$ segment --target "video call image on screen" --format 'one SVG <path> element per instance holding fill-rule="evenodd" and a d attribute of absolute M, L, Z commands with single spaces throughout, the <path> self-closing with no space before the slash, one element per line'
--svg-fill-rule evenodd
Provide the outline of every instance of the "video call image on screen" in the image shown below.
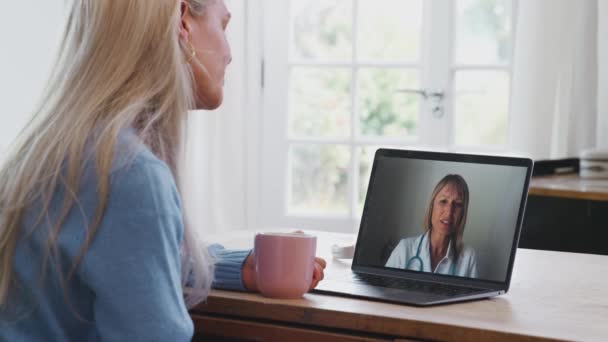
<path fill-rule="evenodd" d="M 357 263 L 365 266 L 386 267 L 503 282 L 506 278 L 526 174 L 525 167 L 398 158 L 379 156 L 370 186 L 361 228 L 361 234 L 357 254 Z"/>

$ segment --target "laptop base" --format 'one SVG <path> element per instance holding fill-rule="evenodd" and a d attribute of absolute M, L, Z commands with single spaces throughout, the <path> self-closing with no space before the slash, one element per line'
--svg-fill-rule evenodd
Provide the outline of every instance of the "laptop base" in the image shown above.
<path fill-rule="evenodd" d="M 375 286 L 356 283 L 346 280 L 325 279 L 312 291 L 315 293 L 366 299 L 403 304 L 422 307 L 461 302 L 486 298 L 501 295 L 505 291 L 488 290 L 466 295 L 453 297 L 422 292 Z"/>

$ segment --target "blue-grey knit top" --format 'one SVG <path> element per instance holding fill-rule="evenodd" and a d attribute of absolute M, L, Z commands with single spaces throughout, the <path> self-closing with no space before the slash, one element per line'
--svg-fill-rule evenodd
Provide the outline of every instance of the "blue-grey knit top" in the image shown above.
<path fill-rule="evenodd" d="M 126 130 L 120 135 L 115 151 L 115 157 L 110 175 L 110 191 L 105 212 L 96 234 L 69 283 L 61 284 L 80 250 L 85 237 L 87 223 L 93 216 L 97 201 L 97 181 L 92 163 L 86 163 L 83 179 L 77 196 L 79 205 L 72 208 L 61 227 L 57 240 L 57 262 L 50 261 L 42 265 L 51 228 L 61 210 L 63 191 L 60 187 L 53 197 L 48 216 L 37 229 L 31 231 L 41 207 L 35 204 L 26 211 L 14 259 L 17 283 L 10 292 L 9 305 L 0 312 L 0 341 L 189 341 L 193 334 L 193 325 L 184 303 L 181 282 L 181 260 L 180 251 L 184 230 L 180 200 L 173 176 L 166 164 L 154 156 L 136 137 L 132 130 Z M 225 289 L 243 290 L 241 271 L 242 263 L 250 251 L 229 251 L 215 244 L 209 250 L 220 259 L 216 267 L 214 286 Z"/>

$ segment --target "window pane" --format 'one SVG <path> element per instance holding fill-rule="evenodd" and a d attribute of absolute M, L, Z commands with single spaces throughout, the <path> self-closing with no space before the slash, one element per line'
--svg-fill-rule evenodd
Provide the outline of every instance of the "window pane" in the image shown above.
<path fill-rule="evenodd" d="M 491 145 L 506 144 L 508 128 L 509 92 L 509 76 L 507 72 L 495 71 L 460 71 L 455 74 L 455 84 L 454 105 L 456 122 L 455 129 L 456 144 L 463 145 Z"/>
<path fill-rule="evenodd" d="M 420 105 L 419 95 L 399 92 L 400 89 L 419 89 L 418 71 L 398 69 L 390 69 L 366 68 L 359 71 L 359 78 L 358 107 L 360 119 L 360 130 L 362 134 L 374 136 L 409 137 L 417 135 L 417 130 Z"/>
<path fill-rule="evenodd" d="M 292 69 L 289 93 L 289 117 L 290 133 L 294 136 L 337 137 L 350 136 L 351 100 L 351 71 L 347 69 L 298 67 Z"/>
<path fill-rule="evenodd" d="M 457 6 L 456 63 L 481 64 L 508 63 L 510 59 L 512 28 L 511 0 L 457 0 Z"/>
<path fill-rule="evenodd" d="M 420 44 L 422 21 L 422 0 L 358 0 L 358 29 L 357 33 L 358 53 L 357 59 L 365 61 L 390 61 L 415 62 L 419 60 L 420 52 Z"/>
<path fill-rule="evenodd" d="M 347 214 L 349 210 L 348 205 L 348 171 L 350 160 L 349 147 L 341 145 L 300 145 L 292 145 L 289 152 L 289 159 L 290 163 L 289 170 L 290 187 L 288 209 L 289 213 L 318 213 Z"/>
<path fill-rule="evenodd" d="M 292 58 L 298 60 L 350 61 L 352 54 L 352 0 L 293 0 L 291 4 L 291 14 L 292 36 L 290 49 Z"/>

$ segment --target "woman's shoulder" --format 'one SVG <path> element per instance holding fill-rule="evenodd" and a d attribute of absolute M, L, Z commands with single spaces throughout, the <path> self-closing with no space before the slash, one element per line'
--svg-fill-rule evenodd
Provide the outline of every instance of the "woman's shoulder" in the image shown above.
<path fill-rule="evenodd" d="M 110 175 L 110 181 L 111 193 L 116 195 L 115 198 L 122 198 L 126 201 L 134 201 L 147 208 L 163 208 L 179 206 L 179 198 L 173 174 L 165 163 L 157 158 L 150 152 L 146 150 L 142 150 L 135 155 L 131 161 L 120 168 L 113 170 Z"/>
<path fill-rule="evenodd" d="M 114 178 L 118 178 L 123 182 L 137 184 L 137 180 L 142 181 L 149 180 L 160 181 L 159 185 L 163 184 L 167 181 L 173 182 L 173 175 L 166 163 L 158 158 L 140 139 L 132 128 L 127 128 L 120 131 L 118 135 L 113 149 L 112 164 L 110 170 L 110 176 Z"/>
<path fill-rule="evenodd" d="M 119 134 L 114 147 L 112 161 L 108 176 L 109 205 L 124 206 L 130 210 L 157 208 L 171 208 L 180 207 L 179 198 L 173 174 L 167 164 L 155 156 L 139 139 L 132 131 L 124 131 Z M 95 192 L 100 181 L 97 174 L 95 164 L 91 158 L 87 163 L 83 180 L 85 188 Z"/>
<path fill-rule="evenodd" d="M 420 237 L 420 235 L 415 235 L 417 236 L 413 236 L 401 239 L 398 245 L 400 246 L 407 247 L 414 245 L 418 240 Z"/>
<path fill-rule="evenodd" d="M 134 130 L 130 128 L 127 128 L 120 131 L 117 138 L 113 151 L 113 159 L 111 172 L 123 171 L 131 167 L 142 168 L 142 167 L 161 170 L 169 171 L 168 165 L 153 154 L 150 150 L 141 140 L 136 134 Z"/>
<path fill-rule="evenodd" d="M 463 248 L 462 253 L 461 255 L 465 258 L 475 259 L 476 257 L 476 252 L 474 248 L 468 245 L 464 245 Z"/>
<path fill-rule="evenodd" d="M 123 128 L 118 134 L 112 148 L 111 155 L 112 160 L 109 170 L 110 175 L 140 171 L 142 169 L 147 169 L 162 173 L 170 172 L 168 166 L 163 161 L 156 157 L 144 143 L 140 139 L 132 128 Z M 90 140 L 85 147 L 85 153 L 83 169 L 85 177 L 91 176 L 96 179 L 97 160 L 100 150 L 99 148 L 93 147 Z"/>
<path fill-rule="evenodd" d="M 124 178 L 125 181 L 132 181 L 134 177 L 141 179 L 144 178 L 151 178 L 156 181 L 160 181 L 159 185 L 161 185 L 168 181 L 173 184 L 174 180 L 173 175 L 168 165 L 153 154 L 149 149 L 144 146 L 131 153 L 131 155 L 122 159 L 121 152 L 116 152 L 116 157 L 110 171 L 110 176 Z"/>

